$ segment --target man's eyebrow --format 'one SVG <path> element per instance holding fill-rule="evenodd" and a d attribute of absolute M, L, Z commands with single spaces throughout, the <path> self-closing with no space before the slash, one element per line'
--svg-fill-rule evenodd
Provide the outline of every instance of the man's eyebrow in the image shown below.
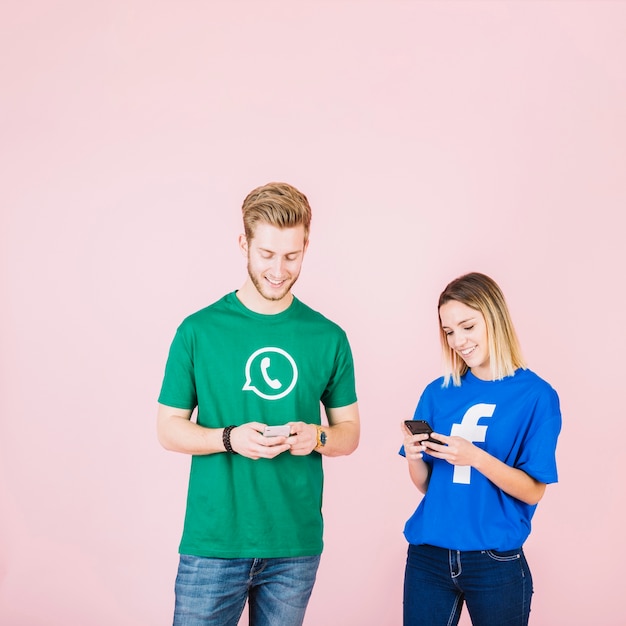
<path fill-rule="evenodd" d="M 297 254 L 300 254 L 302 251 L 302 249 L 298 249 L 290 252 L 287 252 L 283 255 L 286 256 Z M 276 251 L 260 247 L 259 250 L 266 253 L 272 254 L 276 254 Z"/>

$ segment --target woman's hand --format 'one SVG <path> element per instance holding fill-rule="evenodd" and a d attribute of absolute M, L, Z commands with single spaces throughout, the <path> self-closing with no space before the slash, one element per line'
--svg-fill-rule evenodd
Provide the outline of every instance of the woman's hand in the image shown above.
<path fill-rule="evenodd" d="M 423 453 L 426 449 L 423 444 L 423 441 L 428 438 L 428 434 L 424 433 L 413 435 L 402 422 L 402 429 L 404 437 L 403 443 L 406 457 L 408 461 L 415 461 L 423 459 Z"/>
<path fill-rule="evenodd" d="M 458 465 L 473 466 L 477 463 L 481 450 L 468 440 L 457 436 L 446 436 L 432 432 L 431 437 L 440 441 L 445 445 L 436 444 L 429 441 L 425 441 L 425 452 L 435 458 L 445 460 L 453 465 Z"/>
<path fill-rule="evenodd" d="M 535 505 L 541 500 L 546 488 L 546 484 L 534 479 L 522 470 L 509 466 L 464 438 L 456 436 L 446 436 L 435 433 L 431 433 L 432 437 L 442 441 L 444 445 L 435 444 L 431 442 L 425 442 L 425 452 L 435 458 L 444 460 L 455 466 L 469 466 L 478 471 L 504 492 L 530 505 Z"/>
<path fill-rule="evenodd" d="M 421 493 L 425 493 L 427 489 L 430 476 L 430 466 L 423 461 L 423 454 L 425 450 L 423 443 L 428 436 L 426 433 L 422 433 L 414 435 L 409 431 L 403 421 L 401 427 L 404 437 L 403 442 L 405 454 L 408 463 L 409 473 L 412 481 L 417 488 Z"/>

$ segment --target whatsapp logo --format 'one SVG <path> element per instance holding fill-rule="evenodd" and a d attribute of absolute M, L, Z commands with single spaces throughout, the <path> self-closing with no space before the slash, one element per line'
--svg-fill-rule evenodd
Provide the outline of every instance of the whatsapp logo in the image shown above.
<path fill-rule="evenodd" d="M 284 397 L 292 391 L 296 384 L 298 377 L 298 370 L 294 359 L 284 350 L 274 347 L 265 347 L 254 352 L 248 359 L 245 370 L 246 381 L 242 389 L 252 391 L 262 398 L 269 400 L 276 400 Z"/>

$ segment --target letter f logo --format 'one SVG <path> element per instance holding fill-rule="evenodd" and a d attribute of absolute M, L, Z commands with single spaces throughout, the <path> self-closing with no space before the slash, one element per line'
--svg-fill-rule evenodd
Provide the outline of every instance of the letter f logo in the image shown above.
<path fill-rule="evenodd" d="M 481 403 L 470 407 L 463 416 L 461 423 L 456 423 L 452 425 L 451 436 L 458 436 L 466 439 L 472 442 L 484 442 L 486 438 L 487 425 L 478 425 L 479 418 L 488 417 L 492 417 L 496 407 L 496 404 L 487 404 Z M 470 484 L 471 466 L 461 466 L 454 466 L 453 483 Z"/>

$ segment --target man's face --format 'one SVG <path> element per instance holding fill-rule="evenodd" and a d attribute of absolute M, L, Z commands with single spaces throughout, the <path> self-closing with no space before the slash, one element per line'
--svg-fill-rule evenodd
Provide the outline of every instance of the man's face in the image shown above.
<path fill-rule="evenodd" d="M 250 278 L 259 294 L 265 299 L 271 301 L 280 301 L 288 295 L 299 276 L 304 255 L 308 243 L 304 239 L 304 226 L 300 226 L 282 229 L 265 223 L 259 223 L 256 227 L 253 238 L 249 240 L 244 236 L 240 236 L 240 246 L 247 255 L 248 262 L 247 267 Z"/>

